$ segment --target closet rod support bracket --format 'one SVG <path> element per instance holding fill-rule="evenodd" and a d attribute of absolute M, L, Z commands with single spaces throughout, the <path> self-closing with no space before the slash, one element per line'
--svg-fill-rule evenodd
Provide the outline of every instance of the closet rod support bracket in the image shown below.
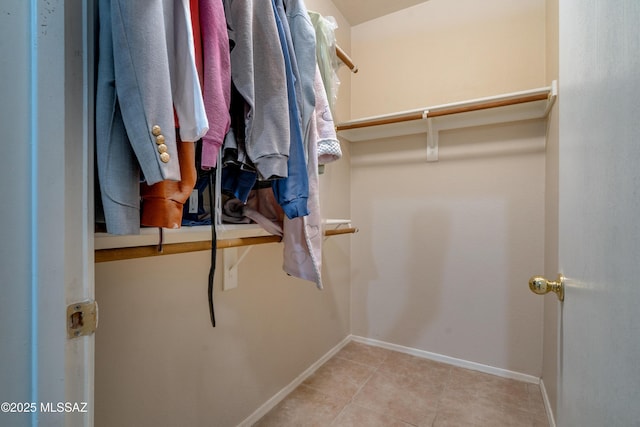
<path fill-rule="evenodd" d="M 439 130 L 434 126 L 433 119 L 428 117 L 428 111 L 423 112 L 423 118 L 426 119 L 427 127 L 427 162 L 434 162 L 438 161 Z"/>
<path fill-rule="evenodd" d="M 546 117 L 548 116 L 555 102 L 558 95 L 558 84 L 557 80 L 553 80 L 551 84 L 546 108 L 544 113 L 543 116 Z"/>
<path fill-rule="evenodd" d="M 225 248 L 222 250 L 223 266 L 223 284 L 222 282 L 223 291 L 234 289 L 238 287 L 238 266 L 249 252 L 253 246 L 249 246 L 244 249 L 241 255 L 238 256 L 239 248 L 235 247 Z"/>

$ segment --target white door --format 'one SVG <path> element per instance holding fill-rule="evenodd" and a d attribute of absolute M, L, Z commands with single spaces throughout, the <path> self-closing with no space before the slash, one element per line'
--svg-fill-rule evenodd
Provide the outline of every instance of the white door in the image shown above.
<path fill-rule="evenodd" d="M 640 426 L 640 26 L 640 2 L 636 0 L 599 1 L 593 0 L 559 0 L 560 29 L 559 128 L 560 161 L 559 266 L 567 281 L 560 328 L 561 340 L 557 425 L 561 427 L 621 427 Z"/>
<path fill-rule="evenodd" d="M 93 335 L 67 339 L 67 306 L 74 302 L 93 299 L 93 258 L 91 193 L 93 184 L 89 177 L 92 134 L 90 76 L 92 63 L 84 34 L 91 34 L 92 20 L 83 18 L 92 14 L 90 2 L 55 0 L 3 0 L 0 4 L 0 136 L 0 173 L 2 202 L 0 206 L 0 426 L 93 426 Z"/>

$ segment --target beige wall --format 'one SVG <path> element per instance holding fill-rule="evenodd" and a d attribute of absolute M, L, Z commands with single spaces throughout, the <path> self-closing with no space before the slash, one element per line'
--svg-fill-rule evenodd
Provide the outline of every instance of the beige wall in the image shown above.
<path fill-rule="evenodd" d="M 543 86 L 545 82 L 544 0 L 493 0 L 479 2 L 475 0 L 431 0 L 419 5 L 352 28 L 352 53 L 361 70 L 352 78 L 352 118 L 412 109 Z"/>
<path fill-rule="evenodd" d="M 98 264 L 95 271 L 96 298 L 100 306 L 100 325 L 96 334 L 95 425 L 99 427 L 123 426 L 150 427 L 170 425 L 223 427 L 237 425 L 350 334 L 350 235 L 331 237 L 325 241 L 323 273 L 325 289 L 319 292 L 312 283 L 288 277 L 282 270 L 282 245 L 272 244 L 254 247 L 239 267 L 239 287 L 223 293 L 219 273 L 215 283 L 216 329 L 210 327 L 207 301 L 207 283 L 209 256 L 208 252 Z M 349 171 L 348 146 L 344 160 L 328 165 L 321 181 L 324 217 L 349 218 Z M 328 0 L 307 1 L 308 8 L 339 18 L 338 40 L 345 48 L 349 47 L 349 28 Z M 343 70 L 338 113 L 349 114 L 349 74 Z"/>
<path fill-rule="evenodd" d="M 555 278 L 560 270 L 558 262 L 559 190 L 559 126 L 558 118 L 559 104 L 563 101 L 560 95 L 550 116 L 547 133 L 545 203 L 546 201 L 545 222 L 545 277 L 550 278 Z M 544 333 L 542 378 L 552 411 L 556 415 L 558 400 L 559 342 L 559 331 L 560 305 L 555 295 L 546 295 L 544 306 Z M 558 0 L 546 0 L 547 55 L 546 70 L 547 81 L 557 80 L 559 75 L 558 41 Z"/>
<path fill-rule="evenodd" d="M 529 293 L 527 278 L 544 270 L 544 219 L 545 123 L 538 121 L 441 132 L 439 163 L 425 163 L 426 142 L 424 137 L 406 137 L 351 144 L 352 168 L 351 194 L 352 219 L 361 231 L 352 241 L 352 330 L 354 334 L 539 377 L 542 369 L 542 333 L 543 299 Z M 352 28 L 352 56 L 361 69 L 352 79 L 352 118 L 393 112 L 545 86 L 545 0 L 495 0 L 480 2 L 473 0 L 431 0 L 423 4 Z"/>

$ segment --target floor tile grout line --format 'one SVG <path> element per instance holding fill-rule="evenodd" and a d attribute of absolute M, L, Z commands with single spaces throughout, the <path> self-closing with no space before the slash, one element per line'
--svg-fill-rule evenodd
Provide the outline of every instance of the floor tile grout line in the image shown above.
<path fill-rule="evenodd" d="M 417 427 L 417 426 L 404 420 L 367 407 L 360 405 L 354 401 L 355 397 L 361 392 L 369 381 L 377 374 L 385 376 L 394 374 L 387 373 L 381 370 L 382 367 L 389 358 L 389 352 L 382 362 L 377 365 L 367 379 L 363 383 L 359 389 L 353 394 L 350 404 L 352 404 L 373 413 L 390 418 L 394 420 L 408 425 L 413 427 Z"/>
<path fill-rule="evenodd" d="M 340 416 L 350 404 L 357 405 L 354 401 L 355 396 L 362 390 L 367 383 L 372 377 L 374 375 L 378 368 L 374 368 L 371 373 L 351 396 L 349 400 L 345 404 L 341 410 L 336 417 L 332 420 L 331 425 L 335 425 L 335 423 L 340 417 Z M 344 360 L 348 360 L 349 362 L 356 363 L 362 366 L 373 367 L 369 365 L 363 364 L 346 358 L 340 357 L 336 354 L 333 358 L 338 358 Z"/>
<path fill-rule="evenodd" d="M 349 398 L 338 413 L 332 420 L 330 425 L 334 425 L 336 421 L 340 418 L 340 416 L 350 404 L 355 405 L 367 410 L 371 411 L 370 409 L 357 405 L 354 401 L 355 396 L 360 392 L 379 369 L 382 364 L 389 358 L 386 356 L 383 361 L 374 366 L 347 357 L 341 356 L 339 352 L 317 368 L 319 370 L 333 359 L 340 359 L 368 368 L 372 368 L 372 371 L 354 393 Z M 300 384 L 332 399 L 333 397 L 324 391 L 307 384 Z M 373 412 L 380 413 L 373 411 Z"/>
<path fill-rule="evenodd" d="M 374 375 L 378 372 L 380 368 L 388 358 L 388 355 L 381 361 L 374 366 L 370 364 L 363 363 L 340 355 L 338 353 L 333 357 L 345 360 L 364 366 L 368 367 L 373 368 L 369 375 L 352 395 L 350 399 L 344 406 L 338 415 L 332 421 L 331 425 L 334 425 L 336 421 L 349 405 L 354 405 L 364 409 L 375 413 L 380 414 L 379 412 L 370 409 L 357 404 L 354 399 L 364 388 Z"/>
<path fill-rule="evenodd" d="M 335 358 L 357 364 L 361 366 L 368 367 L 376 369 L 380 366 L 377 367 L 370 364 L 364 363 L 363 362 L 347 358 L 348 357 L 340 356 L 337 355 L 333 357 Z M 323 364 L 321 367 L 324 366 Z"/>

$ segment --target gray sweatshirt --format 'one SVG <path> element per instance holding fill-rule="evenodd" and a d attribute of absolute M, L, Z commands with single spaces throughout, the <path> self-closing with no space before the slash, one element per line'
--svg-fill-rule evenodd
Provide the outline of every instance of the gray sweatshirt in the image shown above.
<path fill-rule="evenodd" d="M 289 113 L 284 59 L 278 35 L 273 8 L 270 1 L 258 0 L 224 0 L 231 50 L 231 70 L 232 82 L 248 104 L 245 116 L 245 134 L 247 155 L 256 167 L 260 179 L 269 179 L 286 177 L 290 142 Z"/>

